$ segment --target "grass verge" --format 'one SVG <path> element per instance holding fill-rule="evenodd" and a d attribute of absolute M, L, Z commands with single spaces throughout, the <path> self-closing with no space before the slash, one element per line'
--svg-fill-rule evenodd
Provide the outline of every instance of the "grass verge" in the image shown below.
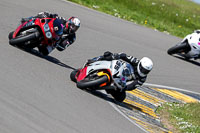
<path fill-rule="evenodd" d="M 161 122 L 163 123 L 165 127 L 169 129 L 173 132 L 180 133 L 200 133 L 200 103 L 189 103 L 185 104 L 175 103 L 166 103 L 157 109 L 156 113 L 158 113 L 161 118 Z"/>
<path fill-rule="evenodd" d="M 86 6 L 90 8 L 110 14 L 117 17 L 131 21 L 138 24 L 144 25 L 163 32 L 169 33 L 176 36 L 183 37 L 192 32 L 200 27 L 200 5 L 198 5 L 188 0 L 68 0 L 85 6 Z"/>

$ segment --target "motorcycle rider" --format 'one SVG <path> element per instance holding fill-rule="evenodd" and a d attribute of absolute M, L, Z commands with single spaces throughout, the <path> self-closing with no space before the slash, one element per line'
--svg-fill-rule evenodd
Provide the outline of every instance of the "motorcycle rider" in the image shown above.
<path fill-rule="evenodd" d="M 96 57 L 92 59 L 89 59 L 87 63 L 89 64 L 93 62 L 101 60 L 105 60 L 109 61 L 116 60 L 120 59 L 127 62 L 132 65 L 134 72 L 132 75 L 129 80 L 132 83 L 130 83 L 124 88 L 121 91 L 131 90 L 135 89 L 140 86 L 146 81 L 147 75 L 152 69 L 153 68 L 153 64 L 152 60 L 147 57 L 144 57 L 141 59 L 140 60 L 132 56 L 129 56 L 124 53 L 112 53 L 108 51 L 106 52 L 105 52 L 103 56 Z M 107 92 L 109 93 L 108 90 Z"/>
<path fill-rule="evenodd" d="M 63 29 L 63 35 L 60 35 L 60 37 L 57 42 L 56 46 L 52 46 L 51 50 L 52 49 L 54 49 L 56 47 L 57 50 L 61 51 L 65 50 L 65 48 L 71 45 L 76 39 L 76 31 L 79 29 L 80 25 L 80 20 L 76 17 L 71 17 L 67 20 L 63 17 L 59 17 L 58 14 L 54 14 L 47 12 L 41 12 L 36 15 L 37 16 L 32 16 L 28 18 L 22 18 L 21 23 L 25 22 L 31 19 L 38 18 L 56 18 L 62 23 Z M 46 48 L 42 47 L 44 48 L 39 48 L 39 51 L 45 55 L 47 55 L 52 51 L 47 48 Z"/>
<path fill-rule="evenodd" d="M 200 33 L 200 29 L 196 29 L 198 30 L 194 30 L 194 34 L 195 33 L 199 34 Z"/>

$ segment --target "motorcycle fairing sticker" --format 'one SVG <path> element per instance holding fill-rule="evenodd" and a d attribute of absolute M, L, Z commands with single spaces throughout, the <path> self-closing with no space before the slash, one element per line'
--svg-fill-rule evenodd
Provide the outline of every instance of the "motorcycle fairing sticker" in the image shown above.
<path fill-rule="evenodd" d="M 33 21 L 28 22 L 25 26 L 26 27 L 30 26 L 34 24 Z"/>

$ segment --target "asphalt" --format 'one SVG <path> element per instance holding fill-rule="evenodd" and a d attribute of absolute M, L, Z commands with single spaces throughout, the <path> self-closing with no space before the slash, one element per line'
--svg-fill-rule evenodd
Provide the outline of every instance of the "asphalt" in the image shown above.
<path fill-rule="evenodd" d="M 200 92 L 199 88 L 198 79 L 200 71 L 198 62 L 188 62 L 175 57 L 169 56 L 166 52 L 168 48 L 174 45 L 182 39 L 131 23 L 112 16 L 101 13 L 72 3 L 59 0 L 9 0 L 0 0 L 0 32 L 0 85 L 0 132 L 5 133 L 59 133 L 88 133 L 92 132 L 99 133 L 128 133 L 137 132 L 145 132 L 118 113 L 105 99 L 84 91 L 77 88 L 75 84 L 71 82 L 69 76 L 71 71 L 82 66 L 86 59 L 101 55 L 108 50 L 112 52 L 124 52 L 139 58 L 146 56 L 152 58 L 154 65 L 153 71 L 149 75 L 147 82 L 149 83 L 170 86 L 197 92 Z M 42 11 L 49 11 L 66 17 L 77 16 L 81 19 L 81 27 L 77 33 L 77 39 L 75 43 L 63 52 L 53 51 L 49 57 L 41 57 L 36 54 L 27 52 L 9 45 L 8 42 L 8 33 L 16 28 L 21 18 L 34 15 Z"/>

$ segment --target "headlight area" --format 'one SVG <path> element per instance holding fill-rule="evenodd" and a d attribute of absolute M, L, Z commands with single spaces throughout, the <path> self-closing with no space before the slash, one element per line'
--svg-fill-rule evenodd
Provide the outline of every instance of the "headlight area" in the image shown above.
<path fill-rule="evenodd" d="M 49 31 L 50 29 L 48 24 L 45 24 L 44 27 L 43 27 L 45 32 Z"/>
<path fill-rule="evenodd" d="M 50 31 L 48 32 L 45 33 L 45 34 L 48 39 L 51 39 L 52 37 L 52 35 Z"/>
<path fill-rule="evenodd" d="M 43 28 L 44 28 L 45 34 L 48 39 L 51 39 L 52 37 L 52 33 L 50 31 L 49 25 L 47 24 L 45 24 Z"/>

